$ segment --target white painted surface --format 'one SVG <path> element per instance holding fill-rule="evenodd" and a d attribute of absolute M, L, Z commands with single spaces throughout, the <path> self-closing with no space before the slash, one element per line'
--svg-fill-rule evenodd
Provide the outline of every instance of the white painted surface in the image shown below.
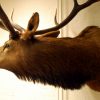
<path fill-rule="evenodd" d="M 77 14 L 72 21 L 68 24 L 68 28 L 69 32 L 68 31 L 69 36 L 73 36 L 71 37 L 78 35 L 82 30 L 88 26 L 93 25 L 100 26 L 100 2 L 96 2 L 98 3 L 93 4 L 87 8 L 84 9 Z M 63 12 L 68 12 L 64 14 L 66 15 L 71 12 L 73 5 L 73 0 L 63 0 L 67 2 L 65 3 L 69 5 L 65 7 L 67 8 L 63 10 L 66 10 Z M 78 1 L 80 4 L 85 2 L 88 0 L 78 0 Z"/>

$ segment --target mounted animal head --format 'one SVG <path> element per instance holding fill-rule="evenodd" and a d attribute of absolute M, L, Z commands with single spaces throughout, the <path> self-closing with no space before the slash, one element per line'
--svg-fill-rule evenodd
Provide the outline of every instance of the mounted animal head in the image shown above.
<path fill-rule="evenodd" d="M 33 14 L 28 23 L 27 29 L 26 30 L 21 27 L 10 22 L 8 18 L 3 10 L 1 6 L 0 7 L 0 16 L 1 20 L 0 27 L 4 29 L 9 31 L 10 34 L 9 39 L 1 48 L 0 46 L 0 68 L 2 68 L 10 71 L 14 73 L 18 78 L 26 80 L 30 80 L 43 83 L 61 87 L 65 89 L 78 89 L 85 84 L 93 80 L 100 80 L 99 76 L 100 76 L 100 46 L 100 28 L 95 26 L 91 26 L 83 30 L 80 34 L 80 35 L 74 38 L 56 38 L 60 32 L 59 31 L 59 30 L 71 21 L 79 11 L 83 9 L 100 0 L 89 0 L 83 4 L 79 5 L 77 1 L 78 0 L 74 0 L 74 7 L 72 11 L 68 17 L 66 19 L 56 26 L 48 29 L 42 30 L 37 30 L 39 22 L 39 15 L 37 12 Z M 40 35 L 42 36 L 35 37 L 35 35 Z"/>

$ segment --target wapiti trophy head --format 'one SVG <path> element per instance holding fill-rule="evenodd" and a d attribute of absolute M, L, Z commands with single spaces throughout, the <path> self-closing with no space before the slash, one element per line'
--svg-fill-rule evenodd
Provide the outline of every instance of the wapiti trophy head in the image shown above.
<path fill-rule="evenodd" d="M 88 0 L 83 4 L 79 5 L 77 1 L 78 0 L 73 0 L 74 2 L 74 6 L 69 16 L 59 24 L 51 28 L 46 29 L 42 30 L 37 30 L 39 23 L 39 15 L 37 12 L 33 14 L 28 23 L 27 29 L 25 29 L 18 25 L 13 23 L 14 22 L 10 22 L 7 16 L 3 10 L 1 6 L 0 7 L 0 19 L 1 19 L 0 23 L 0 27 L 5 30 L 9 31 L 9 40 L 1 47 L 0 48 L 0 68 L 2 68 L 10 71 L 14 73 L 18 78 L 26 80 L 30 80 L 43 83 L 61 87 L 65 89 L 78 89 L 85 84 L 87 84 L 92 88 L 96 90 L 100 91 L 100 87 L 97 84 L 98 88 L 92 87 L 94 86 L 93 81 L 96 81 L 100 83 L 100 77 L 99 79 L 100 73 L 100 43 L 100 28 L 95 26 L 91 26 L 83 30 L 80 34 L 80 35 L 74 38 L 55 38 L 59 35 L 60 31 L 59 30 L 71 21 L 79 11 L 91 5 L 96 2 L 100 1 L 100 0 Z M 40 35 L 36 38 L 35 35 Z"/>

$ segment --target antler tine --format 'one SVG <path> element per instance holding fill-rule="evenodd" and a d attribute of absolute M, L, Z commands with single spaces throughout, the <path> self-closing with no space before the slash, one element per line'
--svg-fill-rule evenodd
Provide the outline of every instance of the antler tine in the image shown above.
<path fill-rule="evenodd" d="M 54 19 L 55 25 L 56 25 L 60 24 L 57 22 L 57 8 L 56 11 Z"/>
<path fill-rule="evenodd" d="M 11 15 L 11 20 L 12 22 L 11 23 L 15 29 L 19 30 L 17 31 L 23 32 L 24 31 L 25 33 L 25 29 L 19 25 L 15 23 L 13 23 L 13 20 L 14 8 Z"/>
<path fill-rule="evenodd" d="M 20 26 L 16 24 L 12 23 L 12 26 L 17 30 L 21 32 L 25 31 L 25 29 Z M 0 22 L 0 28 L 4 29 L 4 30 L 8 31 L 8 30 L 5 26 L 1 20 Z"/>
<path fill-rule="evenodd" d="M 10 33 L 11 38 L 13 39 L 17 38 L 18 34 L 14 29 L 7 16 L 3 10 L 0 4 L 0 17 L 3 22 L 5 26 L 8 30 Z"/>
<path fill-rule="evenodd" d="M 58 30 L 63 27 L 67 24 L 76 16 L 79 11 L 87 7 L 96 2 L 100 1 L 100 0 L 89 0 L 83 4 L 79 5 L 77 1 L 78 0 L 74 0 L 74 6 L 69 16 L 59 24 L 57 26 L 46 29 L 37 31 L 33 34 L 35 35 L 42 34 L 47 32 L 54 31 Z"/>
<path fill-rule="evenodd" d="M 11 15 L 11 17 L 12 23 L 11 23 L 13 27 L 17 30 L 21 32 L 25 31 L 25 29 L 17 24 L 13 23 L 13 15 L 14 9 Z M 0 20 L 0 28 L 4 29 L 4 30 L 8 31 L 8 30 L 3 23 L 4 22 Z"/>
<path fill-rule="evenodd" d="M 13 27 L 17 30 L 21 32 L 25 32 L 25 29 L 19 25 L 15 23 L 12 23 Z"/>

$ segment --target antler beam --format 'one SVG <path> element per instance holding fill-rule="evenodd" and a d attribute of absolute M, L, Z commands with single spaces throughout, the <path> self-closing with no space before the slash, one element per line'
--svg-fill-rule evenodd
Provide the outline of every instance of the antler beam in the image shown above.
<path fill-rule="evenodd" d="M 100 1 L 100 0 L 93 0 L 89 0 L 83 4 L 79 5 L 77 0 L 74 0 L 74 6 L 69 16 L 59 24 L 57 26 L 46 29 L 37 31 L 33 34 L 35 35 L 36 33 L 36 35 L 41 34 L 52 31 L 54 31 L 58 30 L 63 27 L 67 24 L 76 16 L 79 11 L 93 4 L 94 3 L 98 2 L 99 1 Z"/>
<path fill-rule="evenodd" d="M 8 31 L 6 27 L 4 25 L 2 21 L 0 19 L 0 28 L 4 29 L 4 30 Z"/>
<path fill-rule="evenodd" d="M 7 28 L 10 33 L 10 37 L 13 39 L 14 39 L 18 37 L 18 34 L 14 29 L 7 16 L 3 10 L 0 4 L 0 17 L 3 22 L 5 27 Z"/>

